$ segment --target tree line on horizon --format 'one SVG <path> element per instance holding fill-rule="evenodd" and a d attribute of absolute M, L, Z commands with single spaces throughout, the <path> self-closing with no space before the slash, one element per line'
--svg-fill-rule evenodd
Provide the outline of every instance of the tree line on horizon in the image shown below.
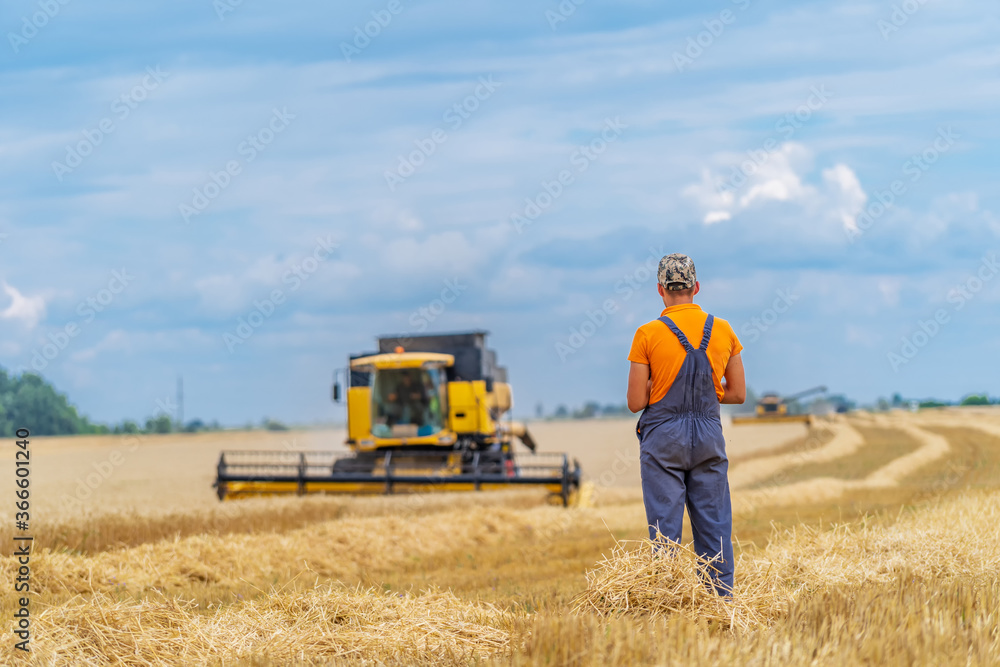
<path fill-rule="evenodd" d="M 168 414 L 162 413 L 151 416 L 141 423 L 128 419 L 112 425 L 93 423 L 86 415 L 81 415 L 64 394 L 57 391 L 54 386 L 39 375 L 32 373 L 24 373 L 14 376 L 0 366 L 0 437 L 13 437 L 18 428 L 28 428 L 32 435 L 49 436 L 91 434 L 157 434 L 179 432 L 216 431 L 224 428 L 218 421 L 206 422 L 196 418 L 181 425 Z M 265 417 L 258 426 L 247 424 L 244 429 L 287 430 L 287 426 L 279 421 Z"/>
<path fill-rule="evenodd" d="M 128 419 L 112 425 L 93 423 L 86 415 L 81 415 L 64 394 L 57 391 L 53 385 L 37 374 L 27 372 L 14 377 L 0 366 L 0 437 L 13 437 L 18 428 L 27 428 L 35 435 L 116 434 L 157 434 L 224 430 L 218 421 L 205 422 L 197 418 L 181 424 L 168 414 L 161 413 L 149 417 L 142 423 Z M 860 406 L 866 410 L 881 411 L 896 408 L 1000 405 L 1000 397 L 991 397 L 986 393 L 970 393 L 958 401 L 945 401 L 934 399 L 907 399 L 896 393 L 890 399 L 880 398 L 873 404 Z M 535 417 L 541 419 L 584 419 L 633 415 L 626 404 L 601 404 L 596 401 L 587 401 L 580 407 L 571 408 L 561 404 L 550 414 L 545 414 L 542 404 L 536 406 Z M 279 421 L 265 417 L 258 425 L 249 423 L 239 428 L 247 430 L 260 429 L 276 431 L 287 430 L 288 426 Z M 854 410 L 855 403 L 839 394 L 815 400 L 837 403 Z M 732 406 L 736 411 L 753 411 L 758 396 L 748 389 L 748 396 L 744 406 Z M 808 411 L 812 403 L 800 407 Z"/>
<path fill-rule="evenodd" d="M 889 399 L 883 397 L 870 404 L 859 405 L 853 400 L 841 394 L 828 395 L 803 403 L 793 401 L 789 404 L 792 412 L 808 413 L 819 407 L 832 406 L 838 413 L 858 409 L 872 411 L 886 411 L 892 409 L 918 409 L 955 406 L 977 406 L 1000 405 L 1000 397 L 990 397 L 986 392 L 969 394 L 957 401 L 930 399 L 907 399 L 897 392 Z M 542 404 L 536 405 L 535 417 L 539 419 L 585 419 L 633 415 L 626 404 L 601 404 L 595 401 L 587 401 L 580 407 L 569 407 L 561 403 L 550 415 L 545 413 Z M 728 412 L 735 414 L 753 413 L 760 396 L 748 388 L 747 398 L 743 405 L 731 405 L 725 406 Z"/>

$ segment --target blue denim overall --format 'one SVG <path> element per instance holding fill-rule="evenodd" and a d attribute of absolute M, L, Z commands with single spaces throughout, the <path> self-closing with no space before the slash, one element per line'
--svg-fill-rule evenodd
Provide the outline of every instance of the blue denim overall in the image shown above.
<path fill-rule="evenodd" d="M 692 528 L 695 551 L 719 572 L 711 571 L 713 584 L 720 595 L 730 595 L 733 584 L 732 511 L 727 473 L 728 463 L 720 416 L 720 408 L 707 351 L 715 318 L 708 314 L 699 348 L 695 349 L 674 322 L 665 316 L 659 318 L 676 336 L 687 354 L 676 378 L 664 397 L 644 410 L 637 425 L 640 444 L 640 467 L 643 495 L 651 539 L 655 538 L 657 530 L 667 539 L 681 543 L 684 506 L 686 502 Z"/>

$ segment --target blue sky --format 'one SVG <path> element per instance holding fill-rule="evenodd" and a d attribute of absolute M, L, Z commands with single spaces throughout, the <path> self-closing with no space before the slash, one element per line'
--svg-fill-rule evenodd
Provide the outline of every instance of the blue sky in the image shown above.
<path fill-rule="evenodd" d="M 273 3 L 200 0 L 186 3 L 40 0 L 6 2 L 2 10 L 0 157 L 0 364 L 14 371 L 37 368 L 96 421 L 146 417 L 165 405 L 179 373 L 186 379 L 186 415 L 236 424 L 269 416 L 298 423 L 343 418 L 328 399 L 332 373 L 350 353 L 371 349 L 375 334 L 487 329 L 513 381 L 518 413 L 586 401 L 623 402 L 629 344 L 635 329 L 662 308 L 646 264 L 671 251 L 691 254 L 700 273 L 702 306 L 731 322 L 742 339 L 750 387 L 789 392 L 821 383 L 865 402 L 890 393 L 955 398 L 973 390 L 999 394 L 1000 308 L 998 191 L 1000 7 L 989 2 L 791 2 L 740 0 L 679 9 L 650 2 L 453 2 Z"/>

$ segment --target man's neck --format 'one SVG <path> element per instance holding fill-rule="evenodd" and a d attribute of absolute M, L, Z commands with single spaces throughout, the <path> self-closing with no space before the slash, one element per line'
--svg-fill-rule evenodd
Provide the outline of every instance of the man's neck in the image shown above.
<path fill-rule="evenodd" d="M 678 297 L 674 298 L 664 297 L 663 299 L 664 307 L 668 308 L 681 305 L 693 304 L 693 297 L 689 296 L 684 297 Z"/>

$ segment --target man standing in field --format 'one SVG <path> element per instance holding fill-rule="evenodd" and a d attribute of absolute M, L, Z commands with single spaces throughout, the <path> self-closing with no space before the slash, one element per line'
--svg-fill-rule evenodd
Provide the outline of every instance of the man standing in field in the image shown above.
<path fill-rule="evenodd" d="M 727 473 L 728 463 L 720 416 L 720 403 L 743 404 L 746 394 L 744 370 L 740 354 L 742 347 L 729 323 L 704 312 L 692 299 L 700 290 L 693 261 L 687 255 L 673 254 L 661 258 L 658 270 L 658 290 L 665 308 L 659 318 L 637 329 L 628 358 L 631 363 L 626 401 L 631 412 L 643 411 L 636 428 L 640 443 L 640 466 L 643 497 L 652 540 L 658 532 L 675 543 L 681 542 L 684 507 L 688 508 L 696 553 L 712 564 L 712 583 L 719 595 L 729 596 L 733 589 L 732 511 Z"/>

